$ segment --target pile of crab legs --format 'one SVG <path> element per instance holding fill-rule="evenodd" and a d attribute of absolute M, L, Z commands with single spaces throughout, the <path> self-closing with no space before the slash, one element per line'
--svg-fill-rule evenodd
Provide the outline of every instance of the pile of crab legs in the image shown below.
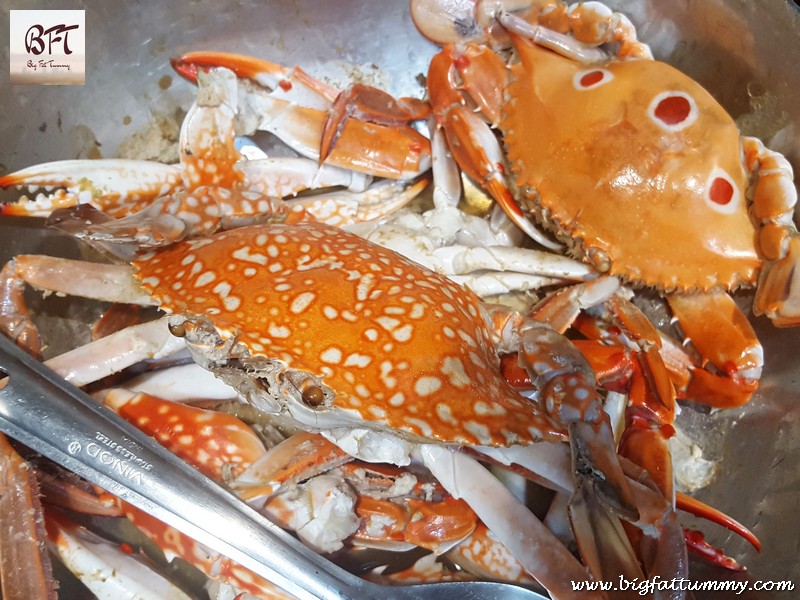
<path fill-rule="evenodd" d="M 129 349 L 132 332 L 112 334 L 51 366 L 76 383 L 87 384 L 75 365 L 93 364 L 95 354 L 121 357 L 107 372 L 187 344 L 194 358 L 229 383 L 256 408 L 280 414 L 285 430 L 306 429 L 269 451 L 237 424 L 219 425 L 234 441 L 235 455 L 201 451 L 190 425 L 213 417 L 122 389 L 105 392 L 106 400 L 189 461 L 241 493 L 324 552 L 336 548 L 317 536 L 321 525 L 294 522 L 297 497 L 334 497 L 331 514 L 350 502 L 337 537 L 417 545 L 445 553 L 467 573 L 541 584 L 556 597 L 569 597 L 568 581 L 587 574 L 550 532 L 575 542 L 588 573 L 599 579 L 686 574 L 684 542 L 671 505 L 724 519 L 673 489 L 668 447 L 677 393 L 721 408 L 745 403 L 756 387 L 763 360 L 753 330 L 723 290 L 759 280 L 756 308 L 784 326 L 797 323 L 794 274 L 798 237 L 791 220 L 795 197 L 788 162 L 753 139 L 741 140 L 752 202 L 751 237 L 761 236 L 750 265 L 734 265 L 706 275 L 709 293 L 680 294 L 675 279 L 656 281 L 649 265 L 626 265 L 624 253 L 598 248 L 586 225 L 568 231 L 546 190 L 558 188 L 539 173 L 536 194 L 528 199 L 532 169 L 516 142 L 515 89 L 537 61 L 567 61 L 567 78 L 579 93 L 625 79 L 624 67 L 660 69 L 625 18 L 593 2 L 567 8 L 554 2 L 530 3 L 516 14 L 495 3 L 464 3 L 477 33 L 466 44 L 452 14 L 421 20 L 430 3 L 411 3 L 422 33 L 445 46 L 432 62 L 428 77 L 431 106 L 356 85 L 340 94 L 303 73 L 243 57 L 196 52 L 175 62 L 175 68 L 200 83 L 198 99 L 182 125 L 180 166 L 128 161 L 74 161 L 41 165 L 2 178 L 1 185 L 64 186 L 59 192 L 9 206 L 6 211 L 29 214 L 77 205 L 50 215 L 51 222 L 135 265 L 95 266 L 98 287 L 81 280 L 82 293 L 114 302 L 154 304 L 171 314 L 167 336 L 163 320 L 137 326 L 146 340 L 135 357 Z M 299 353 L 281 338 L 303 336 L 279 319 L 303 315 L 317 297 L 308 291 L 289 298 L 293 285 L 309 287 L 308 266 L 342 264 L 359 283 L 354 298 L 375 312 L 404 276 L 429 285 L 407 294 L 408 308 L 387 303 L 378 328 L 355 329 L 369 342 L 390 333 L 378 379 L 404 390 L 385 400 L 352 372 L 375 362 L 360 346 L 323 347 L 318 354 L 326 366 L 302 364 L 311 342 Z M 325 224 L 338 225 L 365 220 L 350 227 L 377 241 L 392 231 L 429 234 L 415 259 L 484 293 L 543 286 L 558 287 L 524 316 L 496 305 L 478 304 L 471 294 Z M 19 298 L 23 283 L 62 293 L 76 293 L 70 264 L 20 256 L 3 269 L 5 329 L 35 353 L 38 338 Z M 443 342 L 438 370 L 401 385 L 391 365 L 416 365 L 394 348 L 411 340 L 416 326 L 398 317 L 434 311 L 432 305 L 462 308 L 454 355 Z M 677 136 L 717 108 L 682 80 L 646 110 L 652 123 Z M 511 467 L 558 493 L 544 527 L 476 464 L 472 458 Z M 669 291 L 668 303 L 690 343 L 689 351 L 660 331 L 631 303 L 619 277 L 634 285 L 639 281 Z M 236 128 L 258 127 L 273 132 L 307 158 L 280 165 L 268 159 L 243 162 L 232 146 Z M 285 297 L 282 313 L 263 296 L 241 298 L 245 285 L 207 267 L 234 259 L 250 264 L 242 269 L 243 281 L 262 267 L 296 261 L 271 283 Z M 726 216 L 747 211 L 744 188 L 721 157 L 700 205 Z M 247 590 L 248 576 L 127 508 L 125 512 L 175 553 L 206 562 L 212 573 L 236 576 L 236 584 Z M 488 222 L 463 215 L 451 202 L 459 197 L 456 162 L 504 208 Z M 517 248 L 518 234 L 503 225 L 503 214 L 539 244 L 555 250 L 560 244 L 534 227 L 535 217 L 562 241 L 581 238 L 574 248 L 595 268 L 554 254 Z M 423 215 L 386 215 L 417 194 L 432 161 L 435 209 Z M 273 318 L 262 331 L 223 318 L 249 301 L 262 305 Z M 607 390 L 606 405 L 621 401 L 625 424 L 618 441 L 596 393 L 594 372 Z M 477 42 L 482 35 L 493 46 L 512 43 L 520 58 L 511 83 L 505 63 Z M 326 318 L 354 322 L 363 305 L 336 306 L 332 300 L 321 310 Z M 388 475 L 368 462 L 393 462 L 405 468 L 411 455 L 437 478 L 406 468 Z M 348 186 L 350 191 L 275 201 L 309 187 Z M 357 253 L 394 267 L 391 275 L 361 272 Z M 502 130 L 517 193 L 509 191 L 504 158 L 490 124 Z M 409 397 L 412 392 L 436 406 L 435 430 Z M 508 380 L 531 392 L 524 410 L 505 386 Z M 515 541 L 498 512 L 538 541 Z M 431 118 L 432 144 L 406 123 Z M 693 535 L 685 538 L 723 564 L 734 564 Z M 51 536 L 64 541 L 73 530 L 54 515 Z M 697 317 L 707 318 L 724 342 L 711 344 Z M 469 488 L 490 484 L 496 495 L 489 506 Z M 448 541 L 424 539 L 447 518 Z M 513 429 L 501 416 L 524 414 L 526 430 Z M 469 392 L 472 418 L 464 422 L 460 400 Z M 494 561 L 478 567 L 480 548 L 492 548 Z M 355 168 L 388 179 L 372 186 Z M 616 46 L 617 57 L 600 56 L 599 45 Z M 576 332 L 586 339 L 568 343 L 558 332 Z M 446 376 L 448 404 L 435 403 Z M 370 163 L 357 155 L 360 148 L 388 150 L 369 153 Z M 458 465 L 463 481 L 441 466 Z M 11 457 L 9 473 L 24 471 Z M 206 295 L 201 297 L 182 291 L 192 286 Z M 356 396 L 371 398 L 367 411 Z M 494 429 L 479 421 L 490 414 Z M 314 256 L 311 244 L 327 245 Z M 468 387 L 475 377 L 484 390 Z M 573 532 L 562 525 L 568 513 Z M 453 356 L 470 356 L 471 366 Z"/>

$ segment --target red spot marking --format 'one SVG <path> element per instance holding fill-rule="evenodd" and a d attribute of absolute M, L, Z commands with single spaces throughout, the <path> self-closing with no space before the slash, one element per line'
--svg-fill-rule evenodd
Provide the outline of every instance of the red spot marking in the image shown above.
<path fill-rule="evenodd" d="M 580 79 L 579 82 L 582 87 L 589 87 L 598 83 L 604 78 L 604 73 L 599 70 L 595 71 L 592 71 L 583 75 Z"/>
<path fill-rule="evenodd" d="M 691 110 L 691 105 L 688 99 L 682 96 L 675 95 L 669 96 L 660 101 L 656 107 L 654 112 L 656 117 L 667 125 L 674 125 L 684 122 L 689 115 Z"/>
<path fill-rule="evenodd" d="M 721 205 L 726 205 L 731 202 L 734 194 L 734 189 L 731 183 L 722 177 L 717 177 L 712 182 L 709 191 L 709 197 L 713 203 Z"/>
<path fill-rule="evenodd" d="M 278 85 L 283 90 L 287 92 L 291 90 L 292 88 L 292 84 L 290 81 L 286 80 L 281 80 Z"/>
<path fill-rule="evenodd" d="M 501 163 L 497 163 L 496 168 L 497 171 L 503 175 L 507 174 L 506 173 L 505 166 Z"/>
<path fill-rule="evenodd" d="M 470 66 L 470 59 L 466 54 L 462 54 L 454 60 L 455 66 L 459 69 L 464 69 Z"/>
<path fill-rule="evenodd" d="M 124 542 L 119 544 L 119 547 L 120 551 L 126 554 L 134 554 L 135 552 L 134 548 L 128 543 Z"/>

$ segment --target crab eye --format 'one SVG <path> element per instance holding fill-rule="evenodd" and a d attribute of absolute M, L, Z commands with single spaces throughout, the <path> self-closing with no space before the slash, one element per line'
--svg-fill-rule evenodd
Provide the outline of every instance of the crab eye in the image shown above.
<path fill-rule="evenodd" d="M 577 90 L 582 91 L 593 89 L 605 84 L 613 80 L 614 76 L 610 71 L 600 68 L 594 68 L 587 70 L 583 70 L 576 73 L 573 78 L 573 85 Z"/>
<path fill-rule="evenodd" d="M 741 197 L 740 191 L 731 177 L 723 170 L 719 168 L 714 168 L 707 180 L 705 187 L 705 195 L 706 203 L 715 211 L 725 214 L 731 214 L 735 212 L 739 204 Z"/>
<path fill-rule="evenodd" d="M 186 337 L 187 332 L 184 323 L 168 323 L 168 329 L 173 336 L 181 338 Z"/>
<path fill-rule="evenodd" d="M 325 395 L 322 389 L 316 385 L 308 385 L 302 392 L 301 398 L 304 404 L 312 408 L 315 408 L 321 405 L 325 399 Z"/>
<path fill-rule="evenodd" d="M 698 115 L 698 110 L 695 102 L 692 97 L 681 91 L 667 91 L 659 94 L 651 101 L 648 111 L 650 118 L 663 129 L 673 132 L 681 131 L 695 122 Z"/>

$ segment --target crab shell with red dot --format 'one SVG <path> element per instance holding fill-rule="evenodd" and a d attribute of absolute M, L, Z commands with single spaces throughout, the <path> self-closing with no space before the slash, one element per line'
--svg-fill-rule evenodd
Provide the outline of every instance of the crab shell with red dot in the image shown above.
<path fill-rule="evenodd" d="M 268 224 L 229 230 L 206 239 L 181 243 L 134 265 L 142 285 L 169 313 L 208 316 L 223 337 L 236 336 L 254 357 L 282 360 L 286 368 L 313 374 L 333 391 L 332 398 L 315 401 L 308 425 L 323 424 L 330 415 L 341 425 L 389 429 L 427 440 L 459 444 L 504 445 L 565 438 L 564 429 L 509 386 L 500 374 L 498 357 L 477 295 L 388 250 L 339 229 L 314 223 L 295 224 Z M 299 399 L 286 397 L 280 401 L 300 403 Z"/>
<path fill-rule="evenodd" d="M 729 289 L 754 284 L 761 264 L 745 193 L 748 183 L 742 160 L 738 128 L 728 114 L 701 85 L 667 64 L 651 60 L 611 61 L 601 66 L 585 66 L 519 38 L 514 39 L 520 60 L 514 67 L 501 127 L 517 189 L 528 196 L 545 223 L 572 247 L 602 270 L 632 282 L 667 290 Z"/>

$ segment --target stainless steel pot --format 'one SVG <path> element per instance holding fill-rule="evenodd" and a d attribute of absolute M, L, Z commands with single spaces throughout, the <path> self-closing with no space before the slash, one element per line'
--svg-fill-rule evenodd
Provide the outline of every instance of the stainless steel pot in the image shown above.
<path fill-rule="evenodd" d="M 188 108 L 194 94 L 190 85 L 172 74 L 168 58 L 187 50 L 214 49 L 253 54 L 288 65 L 299 64 L 312 73 L 342 84 L 352 75 L 375 82 L 394 94 L 423 95 L 419 78 L 436 49 L 415 31 L 404 0 L 376 2 L 354 0 L 318 1 L 195 0 L 171 3 L 86 1 L 86 82 L 85 86 L 0 86 L 0 173 L 45 161 L 86 156 L 115 157 L 123 140 Z M 792 580 L 800 587 L 800 562 L 797 558 L 800 524 L 794 513 L 800 504 L 800 339 L 796 330 L 779 330 L 761 318 L 753 320 L 764 345 L 767 365 L 761 388 L 750 404 L 740 410 L 707 415 L 688 408 L 681 417 L 692 434 L 701 437 L 706 455 L 719 461 L 721 475 L 697 496 L 751 526 L 764 543 L 764 551 L 757 555 L 745 542 L 711 525 L 702 525 L 709 538 L 750 568 L 746 573 L 730 574 L 697 563 L 692 577 L 713 579 Z M 762 137 L 772 148 L 784 152 L 798 171 L 800 167 L 800 68 L 800 13 L 796 3 L 788 0 L 615 0 L 609 5 L 629 15 L 658 58 L 674 64 L 706 86 L 738 120 L 745 133 Z M 41 251 L 57 242 L 39 232 L 36 224 L 0 221 L 0 259 L 22 251 Z M 9 8 L 62 8 L 62 2 L 41 0 L 37 3 L 5 2 L 1 27 L 6 28 Z M 740 598 L 767 598 L 769 592 L 741 594 Z M 8 64 L 8 47 L 1 47 L 0 64 Z M 800 592 L 785 592 L 774 597 L 789 598 Z M 697 597 L 722 598 L 717 593 Z"/>

